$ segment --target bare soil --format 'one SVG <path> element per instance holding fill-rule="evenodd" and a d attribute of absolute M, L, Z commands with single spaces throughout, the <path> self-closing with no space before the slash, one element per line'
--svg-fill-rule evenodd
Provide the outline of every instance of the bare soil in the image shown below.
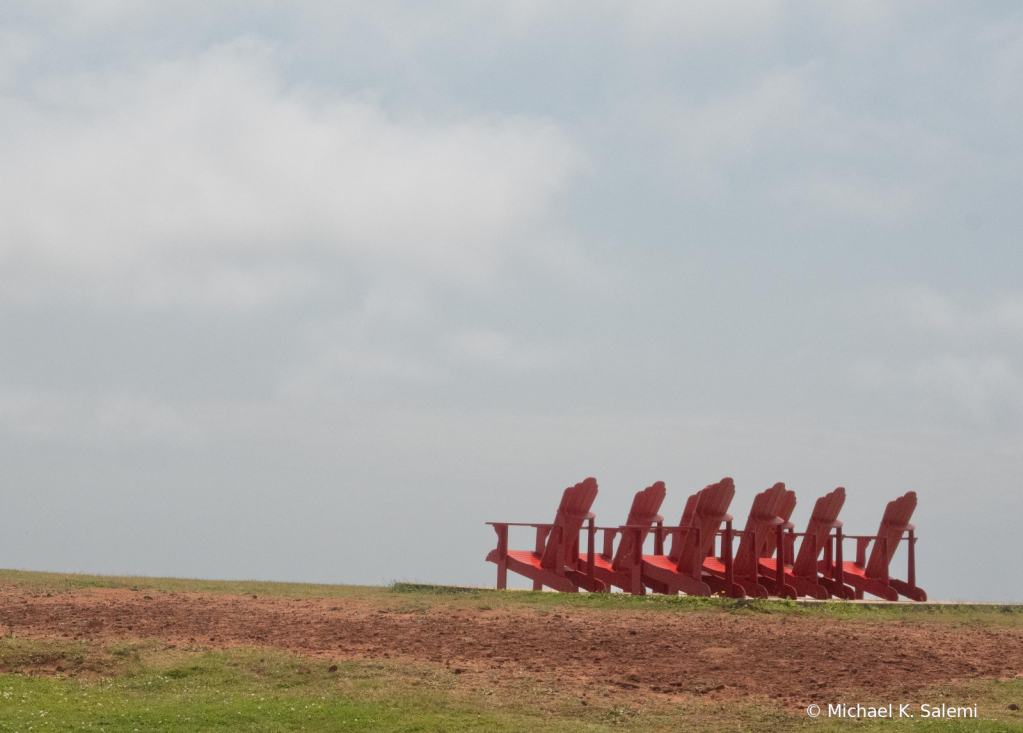
<path fill-rule="evenodd" d="M 980 679 L 1007 679 L 1023 675 L 1023 629 L 993 625 L 960 625 L 938 622 L 842 620 L 766 614 L 682 613 L 591 610 L 540 610 L 527 607 L 486 609 L 439 604 L 428 607 L 385 607 L 362 600 L 258 598 L 246 596 L 151 593 L 126 590 L 93 589 L 47 596 L 0 588 L 0 633 L 40 639 L 82 639 L 106 644 L 120 640 L 160 639 L 171 645 L 201 645 L 207 648 L 271 647 L 329 660 L 388 659 L 438 663 L 492 686 L 512 686 L 525 675 L 576 688 L 613 691 L 616 696 L 707 696 L 714 699 L 763 695 L 791 705 L 848 691 L 905 694 L 921 688 Z"/>

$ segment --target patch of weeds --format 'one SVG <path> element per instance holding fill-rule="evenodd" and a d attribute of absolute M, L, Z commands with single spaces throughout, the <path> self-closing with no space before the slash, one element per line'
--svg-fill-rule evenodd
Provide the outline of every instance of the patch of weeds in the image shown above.
<path fill-rule="evenodd" d="M 611 725 L 618 725 L 626 723 L 635 716 L 635 712 L 627 705 L 616 705 L 605 712 L 602 717 L 602 721 Z"/>
<path fill-rule="evenodd" d="M 420 601 L 411 600 L 403 602 L 393 609 L 393 612 L 399 614 L 415 614 L 424 615 L 430 613 L 430 606 Z"/>
<path fill-rule="evenodd" d="M 73 672 L 88 669 L 101 670 L 107 666 L 89 658 L 88 647 L 85 643 L 75 642 L 53 642 L 12 637 L 0 640 L 0 670 L 7 672 L 23 672 L 38 669 L 51 669 L 58 672 Z"/>
<path fill-rule="evenodd" d="M 300 598 L 353 598 L 368 599 L 381 598 L 389 592 L 386 588 L 370 586 L 336 585 L 249 580 L 245 581 L 227 581 L 181 578 L 126 576 L 108 576 L 42 572 L 0 569 L 0 579 L 23 591 L 43 593 L 66 593 L 81 589 L 103 588 L 166 593 L 208 593 Z"/>
<path fill-rule="evenodd" d="M 491 589 L 486 589 L 413 583 L 402 581 L 395 581 L 390 584 L 389 588 L 392 592 L 399 593 L 417 593 L 439 595 L 479 596 L 483 594 L 496 592 Z"/>

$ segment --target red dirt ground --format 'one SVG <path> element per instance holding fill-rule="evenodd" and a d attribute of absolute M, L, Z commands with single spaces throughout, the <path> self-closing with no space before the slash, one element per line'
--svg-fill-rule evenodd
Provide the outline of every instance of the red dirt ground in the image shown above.
<path fill-rule="evenodd" d="M 0 634 L 13 631 L 22 637 L 84 639 L 104 643 L 122 639 L 158 638 L 174 644 L 200 644 L 209 648 L 248 646 L 271 647 L 334 660 L 383 658 L 441 663 L 470 675 L 483 673 L 489 684 L 509 683 L 522 674 L 555 679 L 569 684 L 604 685 L 628 694 L 708 694 L 712 697 L 759 695 L 803 701 L 845 690 L 904 692 L 941 683 L 1023 675 L 1023 629 L 1000 626 L 802 618 L 780 615 L 735 615 L 716 613 L 673 613 L 587 610 L 480 609 L 437 605 L 426 611 L 402 612 L 357 600 L 260 598 L 238 596 L 152 593 L 152 600 L 130 590 L 88 590 L 49 597 L 0 588 Z"/>

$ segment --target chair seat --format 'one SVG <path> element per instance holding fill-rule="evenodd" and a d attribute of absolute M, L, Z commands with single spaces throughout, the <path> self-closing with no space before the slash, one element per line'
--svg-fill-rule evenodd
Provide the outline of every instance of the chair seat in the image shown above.
<path fill-rule="evenodd" d="M 770 574 L 776 573 L 777 567 L 777 559 L 772 557 L 773 558 L 760 558 L 759 563 L 760 567 L 768 570 Z M 786 575 L 794 575 L 794 569 L 792 565 L 786 564 L 785 567 L 785 571 Z"/>
<path fill-rule="evenodd" d="M 710 572 L 724 574 L 726 569 L 724 564 L 716 557 L 706 557 L 703 562 L 703 568 Z"/>
<path fill-rule="evenodd" d="M 677 573 L 677 564 L 667 556 L 663 555 L 643 555 L 643 560 L 653 566 L 662 569 Z M 703 563 L 703 569 L 709 572 L 724 574 L 725 570 L 724 564 L 717 557 L 706 557 Z"/>
<path fill-rule="evenodd" d="M 529 551 L 515 551 L 509 550 L 507 553 L 508 557 L 524 564 L 530 565 L 538 569 L 541 569 L 541 555 L 535 552 Z"/>
<path fill-rule="evenodd" d="M 676 563 L 671 560 L 667 555 L 642 555 L 643 561 L 655 567 L 671 571 L 676 573 Z"/>
<path fill-rule="evenodd" d="M 604 570 L 613 571 L 612 563 L 607 560 L 602 556 L 595 553 L 594 558 L 594 567 Z M 581 565 L 580 568 L 584 570 L 588 562 L 588 553 L 580 553 L 579 557 Z"/>
<path fill-rule="evenodd" d="M 842 570 L 845 575 L 849 575 L 866 578 L 865 569 L 858 567 L 853 562 L 845 561 L 844 560 Z"/>

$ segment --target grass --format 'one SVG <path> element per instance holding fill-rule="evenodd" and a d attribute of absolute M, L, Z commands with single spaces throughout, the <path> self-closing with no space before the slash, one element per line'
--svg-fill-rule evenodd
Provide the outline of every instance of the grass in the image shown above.
<path fill-rule="evenodd" d="M 387 593 L 387 589 L 382 587 L 301 583 L 288 583 L 268 581 L 235 581 L 127 576 L 113 576 L 54 573 L 0 569 L 0 584 L 6 584 L 29 593 L 47 593 L 56 594 L 94 588 L 113 588 L 144 592 L 254 595 L 293 598 L 370 598 L 379 597 Z"/>
<path fill-rule="evenodd" d="M 527 605 L 537 607 L 547 607 L 677 612 L 714 612 L 736 614 L 781 614 L 799 617 L 827 617 L 847 619 L 940 620 L 959 622 L 979 621 L 1023 626 L 1023 605 L 946 604 L 942 605 L 914 604 L 866 604 L 838 601 L 810 604 L 802 604 L 789 600 L 734 599 L 655 595 L 637 596 L 619 593 L 577 594 L 524 591 L 505 591 L 395 582 L 390 586 L 391 592 L 419 599 L 431 598 L 480 605 Z"/>
<path fill-rule="evenodd" d="M 214 650 L 198 645 L 178 647 L 159 640 L 127 641 L 104 645 L 87 641 L 22 639 L 10 632 L 0 640 L 0 732 L 83 731 L 110 733 L 145 731 L 560 731 L 849 731 L 853 730 L 1023 732 L 1023 713 L 1008 706 L 1023 703 L 1023 680 L 973 682 L 923 691 L 908 702 L 978 704 L 981 720 L 865 720 L 812 719 L 766 698 L 752 697 L 729 702 L 702 697 L 678 699 L 634 695 L 584 682 L 560 682 L 555 674 L 523 673 L 510 685 L 490 684 L 485 674 L 461 674 L 439 664 L 381 660 L 331 662 L 266 648 Z M 596 594 L 568 594 L 459 588 L 406 583 L 382 587 L 77 575 L 0 570 L 0 584 L 30 594 L 59 594 L 93 588 L 122 588 L 145 595 L 165 593 L 232 594 L 295 598 L 347 598 L 382 608 L 426 611 L 437 605 L 467 609 L 528 608 L 541 614 L 560 609 L 622 610 L 657 613 L 783 614 L 795 620 L 804 617 L 921 623 L 1023 626 L 1023 614 L 1018 607 L 957 605 L 936 607 L 840 604 L 801 606 L 796 603 Z M 843 693 L 844 702 L 871 703 Z"/>
<path fill-rule="evenodd" d="M 595 695 L 584 706 L 575 692 L 563 693 L 543 679 L 524 677 L 512 691 L 495 692 L 438 665 L 377 661 L 329 662 L 266 649 L 209 650 L 202 647 L 174 648 L 157 641 L 99 646 L 5 638 L 0 645 L 0 709 L 0 732 L 89 731 L 104 733 L 147 731 L 460 731 L 692 731 L 781 730 L 829 732 L 851 730 L 928 731 L 1023 731 L 1023 719 L 1007 705 L 1023 696 L 1022 681 L 976 683 L 967 687 L 935 689 L 920 697 L 920 702 L 977 702 L 983 719 L 975 721 L 859 721 L 817 720 L 771 707 L 767 701 L 726 703 L 700 700 L 683 704 L 645 701 L 628 703 Z M 65 663 L 64 673 L 53 671 Z"/>
<path fill-rule="evenodd" d="M 348 663 L 335 666 L 269 650 L 208 651 L 204 650 L 155 650 L 122 645 L 115 649 L 96 650 L 92 668 L 104 668 L 105 675 L 74 679 L 7 674 L 0 676 L 0 731 L 84 730 L 107 732 L 133 731 L 430 730 L 503 730 L 508 726 L 488 712 L 467 704 L 452 704 L 444 690 L 451 683 L 437 670 L 394 670 L 377 665 Z M 395 680 L 401 683 L 397 692 L 390 687 Z"/>
<path fill-rule="evenodd" d="M 783 614 L 798 617 L 826 617 L 846 619 L 921 621 L 933 620 L 954 623 L 985 623 L 1023 627 L 1023 606 L 959 604 L 942 606 L 907 604 L 855 604 L 838 601 L 804 606 L 791 601 L 686 597 L 680 596 L 609 594 L 572 594 L 526 591 L 507 591 L 397 582 L 387 587 L 274 582 L 270 581 L 236 581 L 49 573 L 0 569 L 0 582 L 30 593 L 57 594 L 92 588 L 119 588 L 140 592 L 250 595 L 289 598 L 336 598 L 355 599 L 386 607 L 415 606 L 426 610 L 434 605 L 495 608 L 500 607 L 568 608 L 665 612 L 696 612 L 742 614 Z"/>
<path fill-rule="evenodd" d="M 438 665 L 367 661 L 331 664 L 276 651 L 253 649 L 212 651 L 197 647 L 181 650 L 157 643 L 119 645 L 86 649 L 77 644 L 62 651 L 58 645 L 18 639 L 0 640 L 0 667 L 21 671 L 0 675 L 0 731 L 56 730 L 129 731 L 341 731 L 541 731 L 680 730 L 684 720 L 690 726 L 703 709 L 663 706 L 646 708 L 611 700 L 585 705 L 549 686 L 551 682 L 526 676 L 508 694 L 497 694 Z M 725 717 L 730 721 L 758 719 L 783 723 L 790 715 L 746 705 L 738 706 Z M 42 666 L 69 659 L 80 661 L 75 673 L 90 672 L 76 678 L 39 676 Z"/>

